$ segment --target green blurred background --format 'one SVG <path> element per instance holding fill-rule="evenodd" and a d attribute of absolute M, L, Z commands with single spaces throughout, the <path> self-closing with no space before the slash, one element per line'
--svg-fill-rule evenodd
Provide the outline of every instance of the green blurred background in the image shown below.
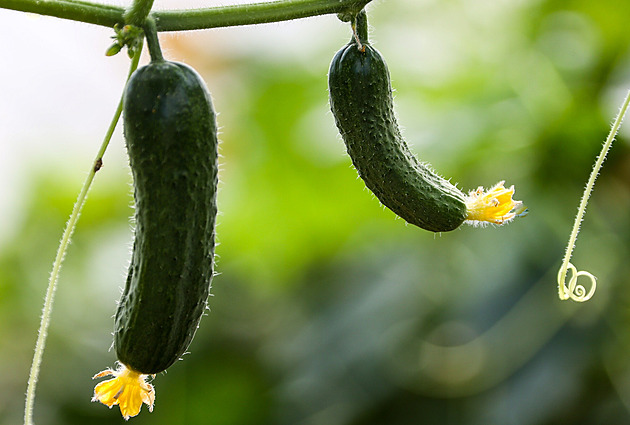
<path fill-rule="evenodd" d="M 504 227 L 464 228 L 438 235 L 409 226 L 382 207 L 358 179 L 345 152 L 327 105 L 327 70 L 332 56 L 349 39 L 349 28 L 331 15 L 278 24 L 162 35 L 165 56 L 195 66 L 211 89 L 221 128 L 221 155 L 217 270 L 208 312 L 185 358 L 155 379 L 156 408 L 130 420 L 135 424 L 288 425 L 388 425 L 427 424 L 488 425 L 615 424 L 630 423 L 630 296 L 628 250 L 630 239 L 630 127 L 623 128 L 599 176 L 572 262 L 599 277 L 595 298 L 582 305 L 557 300 L 556 276 L 587 176 L 630 83 L 630 3 L 617 1 L 473 0 L 389 0 L 368 5 L 372 41 L 389 62 L 400 123 L 412 151 L 465 190 L 506 180 L 530 209 L 529 215 Z M 121 92 L 128 63 L 127 57 L 104 58 L 111 30 L 1 10 L 3 39 L 16 38 L 0 50 L 6 68 L 0 82 L 2 188 L 0 251 L 0 425 L 21 423 L 25 388 L 45 289 L 59 237 Z M 36 398 L 35 417 L 37 424 L 122 424 L 119 412 L 90 401 L 95 373 L 115 363 L 111 336 L 115 306 L 124 282 L 131 244 L 131 181 L 119 128 L 87 201 L 62 271 Z M 156 7 L 185 7 L 188 3 L 156 1 Z"/>

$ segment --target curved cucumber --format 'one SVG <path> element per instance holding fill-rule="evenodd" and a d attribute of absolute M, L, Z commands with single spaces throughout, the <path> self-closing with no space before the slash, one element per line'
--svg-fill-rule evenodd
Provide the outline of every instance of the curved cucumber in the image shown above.
<path fill-rule="evenodd" d="M 367 41 L 367 24 L 364 11 L 357 18 L 357 35 L 335 55 L 330 66 L 328 82 L 329 86 L 330 106 L 352 162 L 366 185 L 386 207 L 408 222 L 424 229 L 436 232 L 450 231 L 461 225 L 468 218 L 464 194 L 452 184 L 435 173 L 425 164 L 419 162 L 408 148 L 400 132 L 395 118 L 389 72 L 385 60 Z"/>
<path fill-rule="evenodd" d="M 125 288 L 116 313 L 114 345 L 119 361 L 135 371 L 145 374 L 154 374 L 164 370 L 181 357 L 192 340 L 206 306 L 213 272 L 217 179 L 217 135 L 215 115 L 209 94 L 201 78 L 192 68 L 182 64 L 158 60 L 136 71 L 128 83 L 124 97 L 124 131 L 134 182 L 135 214 L 135 237 L 132 257 Z"/>

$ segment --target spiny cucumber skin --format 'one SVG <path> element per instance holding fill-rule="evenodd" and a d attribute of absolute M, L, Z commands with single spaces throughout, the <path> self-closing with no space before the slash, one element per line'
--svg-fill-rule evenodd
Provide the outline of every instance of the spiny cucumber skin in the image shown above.
<path fill-rule="evenodd" d="M 451 183 L 434 173 L 427 165 L 420 163 L 410 151 L 401 135 L 395 118 L 389 72 L 386 64 L 380 53 L 366 42 L 361 43 L 365 46 L 365 52 L 360 51 L 355 41 L 351 41 L 335 55 L 331 63 L 329 74 L 329 92 L 331 109 L 354 166 L 367 186 L 385 206 L 409 223 L 433 232 L 444 232 L 453 230 L 461 225 L 466 218 L 465 195 Z"/>
<path fill-rule="evenodd" d="M 136 71 L 128 83 L 123 100 L 124 131 L 134 183 L 135 215 L 135 235 L 132 258 L 124 291 L 116 312 L 114 344 L 118 360 L 133 370 L 146 374 L 155 374 L 166 369 L 182 356 L 192 340 L 206 306 L 213 274 L 215 237 L 217 174 L 217 137 L 216 120 L 210 97 L 203 81 L 193 69 L 183 64 L 157 60 Z"/>

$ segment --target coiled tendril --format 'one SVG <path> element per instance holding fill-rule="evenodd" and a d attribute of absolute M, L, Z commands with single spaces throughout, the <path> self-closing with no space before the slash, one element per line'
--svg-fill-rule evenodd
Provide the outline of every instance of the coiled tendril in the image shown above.
<path fill-rule="evenodd" d="M 583 302 L 589 300 L 593 295 L 596 289 L 596 277 L 592 274 L 586 271 L 577 271 L 576 267 L 570 263 L 572 253 L 577 237 L 580 228 L 580 224 L 584 216 L 588 200 L 592 192 L 594 184 L 610 147 L 620 127 L 630 102 L 630 91 L 628 91 L 606 140 L 592 170 L 581 200 L 567 247 L 564 259 L 558 273 L 558 285 L 559 299 L 564 300 L 571 299 L 578 302 Z M 591 288 L 588 294 L 584 285 L 578 285 L 577 282 L 580 276 L 587 276 L 591 281 Z M 568 270 L 572 270 L 568 285 L 565 282 Z"/>
<path fill-rule="evenodd" d="M 589 300 L 594 295 L 596 288 L 596 277 L 588 271 L 578 271 L 572 263 L 568 262 L 566 267 L 561 267 L 558 273 L 559 295 L 560 299 L 563 300 L 571 299 L 577 302 L 583 302 Z M 585 286 L 577 283 L 580 276 L 586 276 L 591 282 L 590 291 L 587 293 Z M 565 284 L 567 273 L 570 269 L 571 273 L 568 284 Z"/>

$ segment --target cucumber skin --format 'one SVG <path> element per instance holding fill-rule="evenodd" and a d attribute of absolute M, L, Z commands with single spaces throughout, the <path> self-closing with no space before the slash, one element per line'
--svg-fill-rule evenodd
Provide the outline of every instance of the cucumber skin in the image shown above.
<path fill-rule="evenodd" d="M 434 173 L 426 164 L 420 163 L 410 151 L 401 135 L 395 118 L 389 72 L 385 61 L 378 51 L 366 42 L 361 42 L 365 47 L 365 52 L 360 51 L 356 42 L 353 40 L 336 54 L 331 63 L 329 73 L 329 89 L 330 105 L 338 128 L 354 165 L 366 185 L 385 206 L 409 223 L 433 232 L 444 232 L 453 230 L 461 225 L 466 218 L 465 195 L 451 183 Z"/>
<path fill-rule="evenodd" d="M 183 64 L 163 61 L 157 61 L 135 71 L 126 88 L 123 101 L 124 132 L 134 183 L 135 215 L 135 236 L 132 258 L 124 291 L 118 305 L 115 322 L 114 344 L 118 360 L 133 370 L 146 374 L 155 374 L 166 369 L 181 357 L 191 342 L 207 304 L 214 264 L 216 197 L 218 177 L 216 120 L 210 97 L 203 81 L 193 69 Z"/>

